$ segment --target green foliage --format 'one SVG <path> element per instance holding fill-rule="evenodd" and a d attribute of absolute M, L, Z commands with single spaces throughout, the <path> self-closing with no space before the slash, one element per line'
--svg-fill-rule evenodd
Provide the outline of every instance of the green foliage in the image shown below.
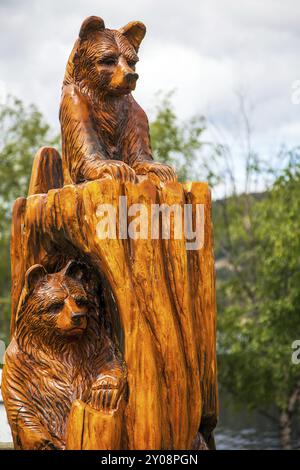
<path fill-rule="evenodd" d="M 35 106 L 26 106 L 17 98 L 9 97 L 6 102 L 0 105 L 0 228 L 0 339 L 7 341 L 9 330 L 10 302 L 10 253 L 9 248 L 12 205 L 17 197 L 26 195 L 28 188 L 34 154 L 41 145 L 57 145 L 59 141 L 58 137 L 52 138 L 49 126 Z"/>
<path fill-rule="evenodd" d="M 171 99 L 173 92 L 163 95 L 157 94 L 157 104 L 155 110 L 155 116 L 150 125 L 151 142 L 154 159 L 161 162 L 169 164 L 175 167 L 180 181 L 195 180 L 199 178 L 200 172 L 197 166 L 198 154 L 203 144 L 201 141 L 202 135 L 205 130 L 205 125 L 204 118 L 200 116 L 195 116 L 188 120 L 180 123 L 174 111 Z"/>
<path fill-rule="evenodd" d="M 244 404 L 251 408 L 270 410 L 275 408 L 280 412 L 287 410 L 291 396 L 299 386 L 300 367 L 291 363 L 292 342 L 300 337 L 300 217 L 300 167 L 299 148 L 290 153 L 290 161 L 267 192 L 260 196 L 249 194 L 234 196 L 220 202 L 215 214 L 216 220 L 215 227 L 217 244 L 223 267 L 223 271 L 218 281 L 219 325 L 219 375 L 221 383 L 234 395 L 236 401 Z"/>
<path fill-rule="evenodd" d="M 241 121 L 245 129 L 245 149 L 239 160 L 239 175 L 235 174 L 233 150 L 228 144 L 208 145 L 208 154 L 203 151 L 204 119 L 197 117 L 181 124 L 173 110 L 170 93 L 158 102 L 155 118 L 150 125 L 154 157 L 159 160 L 175 166 L 181 181 L 191 178 L 196 181 L 200 175 L 213 186 L 222 185 L 226 195 L 222 200 L 215 202 L 213 207 L 215 242 L 217 265 L 218 331 L 219 377 L 220 383 L 233 395 L 235 403 L 253 409 L 260 409 L 278 423 L 280 414 L 290 408 L 291 398 L 296 392 L 300 394 L 300 368 L 291 362 L 293 340 L 300 338 L 300 197 L 300 167 L 299 148 L 290 153 L 283 148 L 272 166 L 253 150 L 251 140 L 251 127 L 242 101 Z M 259 186 L 270 187 L 264 193 L 256 192 Z"/>

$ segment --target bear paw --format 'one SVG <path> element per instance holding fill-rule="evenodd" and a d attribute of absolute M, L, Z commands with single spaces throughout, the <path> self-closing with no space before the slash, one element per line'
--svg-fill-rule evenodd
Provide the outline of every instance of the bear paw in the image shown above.
<path fill-rule="evenodd" d="M 124 390 L 125 382 L 123 378 L 118 377 L 108 374 L 101 374 L 93 385 L 92 388 L 90 405 L 95 409 L 99 411 L 103 411 L 109 413 L 117 409 L 123 390 Z"/>
<path fill-rule="evenodd" d="M 159 178 L 160 182 L 164 183 L 168 181 L 177 181 L 177 177 L 174 169 L 169 165 L 156 162 L 152 161 L 142 161 L 140 162 L 136 162 L 133 166 L 135 171 L 138 176 L 143 176 L 145 175 L 150 177 L 154 175 Z"/>
<path fill-rule="evenodd" d="M 132 182 L 136 182 L 136 174 L 134 170 L 128 165 L 122 161 L 116 160 L 104 160 L 97 163 L 97 167 L 88 172 L 86 176 L 88 180 L 92 180 L 105 178 L 109 178 L 118 180 L 123 182 L 128 181 Z"/>

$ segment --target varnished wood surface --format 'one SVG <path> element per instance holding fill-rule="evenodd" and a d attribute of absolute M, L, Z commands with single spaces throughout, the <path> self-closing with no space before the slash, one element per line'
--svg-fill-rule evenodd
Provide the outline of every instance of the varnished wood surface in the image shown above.
<path fill-rule="evenodd" d="M 216 364 L 215 347 L 215 298 L 210 193 L 206 184 L 196 183 L 184 187 L 178 183 L 167 183 L 161 191 L 147 181 L 137 184 L 123 184 L 109 180 L 102 180 L 50 191 L 47 195 L 35 195 L 21 201 L 23 222 L 18 235 L 18 250 L 23 253 L 23 264 L 16 275 L 22 280 L 25 271 L 33 264 L 40 263 L 41 253 L 47 269 L 47 259 L 69 252 L 82 258 L 105 276 L 112 289 L 117 305 L 124 338 L 123 354 L 128 370 L 128 385 L 130 392 L 125 411 L 125 424 L 127 444 L 130 449 L 190 448 L 201 422 L 206 421 L 207 430 L 214 427 L 217 415 Z M 142 202 L 147 206 L 154 202 L 191 202 L 205 205 L 205 242 L 202 250 L 186 252 L 183 240 L 128 240 L 112 239 L 100 240 L 97 236 L 96 229 L 99 219 L 96 214 L 99 204 L 111 203 L 118 209 L 118 197 L 127 194 L 128 204 Z M 16 210 L 20 210 L 20 201 L 16 202 Z"/>
<path fill-rule="evenodd" d="M 140 22 L 134 21 L 117 30 L 107 28 L 100 17 L 89 17 L 83 23 L 67 64 L 63 85 L 60 112 L 62 139 L 62 159 L 55 149 L 44 147 L 39 150 L 34 161 L 28 196 L 17 200 L 13 208 L 11 250 L 12 294 L 11 339 L 3 376 L 3 394 L 16 448 L 53 449 L 204 449 L 213 446 L 212 432 L 216 424 L 218 412 L 216 357 L 216 316 L 214 264 L 210 190 L 205 183 L 178 184 L 174 168 L 153 161 L 147 116 L 132 97 L 138 76 L 135 70 L 140 45 L 147 28 Z M 122 238 L 118 233 L 116 238 L 100 239 L 97 234 L 99 205 L 110 204 L 115 208 L 118 222 L 120 196 L 127 196 L 127 206 L 141 203 L 150 212 L 153 204 L 179 205 L 192 204 L 194 220 L 197 204 L 204 205 L 204 246 L 188 251 L 183 236 L 177 239 L 172 228 L 170 238 L 146 239 Z M 85 300 L 81 306 L 78 299 L 80 291 Z"/>
<path fill-rule="evenodd" d="M 135 89 L 137 80 L 136 65 L 139 59 L 137 53 L 146 31 L 145 24 L 134 20 L 118 30 L 106 28 L 102 17 L 91 16 L 84 21 L 67 63 L 63 85 L 60 109 L 60 117 L 62 136 L 62 155 L 64 180 L 65 184 L 98 179 L 107 176 L 124 181 L 135 181 L 137 176 L 150 173 L 164 181 L 176 180 L 176 174 L 170 166 L 154 162 L 152 156 L 148 120 L 145 113 L 130 93 Z"/>
<path fill-rule="evenodd" d="M 122 444 L 123 425 L 124 401 L 114 412 L 108 413 L 96 410 L 82 401 L 76 400 L 73 405 L 68 420 L 66 450 L 118 450 L 124 448 Z"/>
<path fill-rule="evenodd" d="M 29 188 L 28 196 L 41 193 L 47 193 L 49 189 L 54 189 L 62 187 L 64 183 L 63 179 L 62 162 L 60 155 L 54 148 L 48 147 L 42 147 L 37 153 L 34 159 Z"/>
<path fill-rule="evenodd" d="M 65 449 L 67 421 L 73 401 L 79 399 L 92 406 L 99 416 L 112 413 L 117 409 L 120 398 L 126 387 L 126 366 L 106 327 L 104 305 L 98 302 L 98 292 L 100 287 L 90 275 L 90 268 L 83 263 L 72 260 L 61 270 L 50 275 L 41 264 L 35 264 L 25 273 L 25 284 L 20 297 L 12 340 L 6 351 L 2 383 L 2 393 L 16 449 Z"/>

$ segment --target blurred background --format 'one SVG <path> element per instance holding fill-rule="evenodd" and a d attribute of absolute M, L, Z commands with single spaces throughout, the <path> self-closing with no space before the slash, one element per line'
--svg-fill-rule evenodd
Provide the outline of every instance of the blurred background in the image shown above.
<path fill-rule="evenodd" d="M 176 1 L 132 0 L 128 2 L 109 0 L 0 0 L 0 208 L 0 338 L 7 346 L 9 339 L 10 296 L 10 262 L 9 243 L 12 204 L 17 197 L 26 195 L 33 157 L 40 146 L 50 144 L 60 149 L 58 112 L 61 86 L 67 60 L 83 19 L 90 15 L 101 16 L 108 27 L 117 29 L 133 19 L 143 21 L 147 27 L 147 34 L 140 48 L 138 70 L 140 77 L 134 96 L 149 115 L 154 158 L 175 165 L 181 181 L 208 181 L 212 188 L 217 282 L 218 324 L 218 359 L 220 394 L 220 421 L 215 433 L 218 449 L 259 449 L 300 448 L 300 108 L 300 66 L 298 57 L 300 46 L 300 6 L 298 0 L 243 0 L 200 0 Z M 3 405 L 0 401 L 0 443 L 10 441 Z"/>

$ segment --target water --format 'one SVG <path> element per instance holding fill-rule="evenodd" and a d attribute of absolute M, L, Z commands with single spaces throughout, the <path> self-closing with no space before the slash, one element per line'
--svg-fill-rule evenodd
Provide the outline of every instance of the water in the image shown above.
<path fill-rule="evenodd" d="M 261 450 L 265 449 L 272 450 L 279 449 L 280 445 L 278 432 L 274 423 L 267 418 L 256 412 L 248 412 L 244 410 L 237 410 L 233 405 L 233 398 L 220 391 L 220 412 L 219 423 L 215 432 L 215 437 L 217 449 L 224 450 L 228 449 L 237 450 Z"/>
<path fill-rule="evenodd" d="M 280 448 L 280 445 L 278 433 L 276 429 L 266 421 L 261 422 L 261 418 L 255 413 L 248 415 L 248 420 L 244 421 L 243 419 L 243 413 L 237 413 L 231 416 L 236 420 L 235 423 L 229 422 L 221 418 L 220 419 L 220 423 L 216 429 L 215 433 L 215 437 L 217 449 L 222 450 L 275 450 Z"/>
<path fill-rule="evenodd" d="M 280 449 L 277 433 L 273 431 L 261 433 L 260 434 L 256 428 L 243 429 L 238 431 L 234 431 L 225 427 L 220 426 L 216 431 L 216 445 L 218 450 L 261 450 L 265 449 L 272 450 Z"/>

